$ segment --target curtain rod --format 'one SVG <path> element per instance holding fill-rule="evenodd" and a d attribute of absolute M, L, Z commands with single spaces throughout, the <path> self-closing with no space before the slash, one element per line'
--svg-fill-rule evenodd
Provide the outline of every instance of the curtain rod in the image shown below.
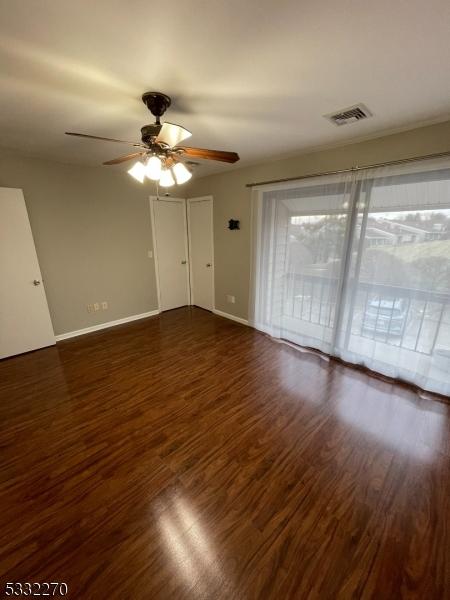
<path fill-rule="evenodd" d="M 270 180 L 261 182 L 247 183 L 246 187 L 252 187 L 273 184 L 281 183 L 305 179 L 329 175 L 333 175 L 381 167 L 402 164 L 422 160 L 438 158 L 450 156 L 450 149 L 449 151 L 427 155 L 413 157 L 363 166 L 357 166 L 345 169 L 331 171 L 327 171 L 309 174 L 286 178 Z"/>

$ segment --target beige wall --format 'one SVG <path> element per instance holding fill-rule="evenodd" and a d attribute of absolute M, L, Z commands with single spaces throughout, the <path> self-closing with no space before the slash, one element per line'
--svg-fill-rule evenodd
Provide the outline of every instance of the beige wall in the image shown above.
<path fill-rule="evenodd" d="M 450 121 L 443 123 L 383 137 L 367 141 L 315 152 L 244 168 L 236 168 L 228 172 L 193 180 L 188 190 L 188 197 L 201 196 L 211 194 L 214 198 L 215 287 L 215 303 L 216 309 L 247 319 L 250 265 L 250 206 L 251 190 L 244 185 L 251 182 L 297 176 L 304 174 L 375 163 L 413 156 L 441 152 L 450 150 Z M 241 231 L 229 231 L 226 224 L 230 218 L 241 220 Z M 226 303 L 226 294 L 235 295 L 237 304 Z"/>
<path fill-rule="evenodd" d="M 59 334 L 157 309 L 157 299 L 153 259 L 148 258 L 147 252 L 152 246 L 148 196 L 151 192 L 150 187 L 135 183 L 125 173 L 94 167 L 82 167 L 2 154 L 0 158 L 0 186 L 23 189 L 46 290 L 55 333 Z M 109 302 L 109 310 L 90 313 L 86 310 L 86 304 L 103 301 Z"/>

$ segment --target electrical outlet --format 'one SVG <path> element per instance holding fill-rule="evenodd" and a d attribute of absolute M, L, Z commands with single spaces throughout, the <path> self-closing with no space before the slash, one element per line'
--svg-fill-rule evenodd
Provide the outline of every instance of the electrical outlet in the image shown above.
<path fill-rule="evenodd" d="M 86 307 L 88 313 L 90 313 L 94 311 L 94 308 L 92 304 L 87 304 Z"/>
<path fill-rule="evenodd" d="M 107 301 L 103 301 L 101 304 L 102 311 L 103 310 L 107 310 L 108 308 L 108 303 Z"/>
<path fill-rule="evenodd" d="M 227 295 L 226 298 L 228 303 L 230 303 L 234 304 L 235 302 L 235 296 L 231 295 Z"/>
<path fill-rule="evenodd" d="M 150 249 L 147 254 L 148 254 L 148 258 L 151 259 L 153 258 L 153 253 Z"/>
<path fill-rule="evenodd" d="M 93 305 L 93 310 L 95 311 L 99 311 L 100 307 L 98 302 L 95 302 Z"/>

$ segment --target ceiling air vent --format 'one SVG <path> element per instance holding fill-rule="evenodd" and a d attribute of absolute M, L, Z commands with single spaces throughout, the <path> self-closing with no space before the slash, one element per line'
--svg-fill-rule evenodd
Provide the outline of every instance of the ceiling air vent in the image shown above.
<path fill-rule="evenodd" d="M 364 104 L 361 103 L 342 110 L 336 113 L 328 114 L 323 116 L 336 125 L 339 126 L 351 123 L 353 123 L 372 116 L 372 114 Z"/>

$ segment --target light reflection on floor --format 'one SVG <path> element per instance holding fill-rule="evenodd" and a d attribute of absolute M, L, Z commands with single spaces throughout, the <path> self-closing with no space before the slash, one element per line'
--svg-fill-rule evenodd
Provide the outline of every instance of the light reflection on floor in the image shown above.
<path fill-rule="evenodd" d="M 285 391 L 293 401 L 319 404 L 327 401 L 330 396 L 334 396 L 335 412 L 337 418 L 369 435 L 368 441 L 372 440 L 382 444 L 387 450 L 396 450 L 415 459 L 425 462 L 431 462 L 441 447 L 447 418 L 445 410 L 440 403 L 433 400 L 422 399 L 411 390 L 394 385 L 335 362 L 325 360 L 319 355 L 301 353 L 294 347 L 290 358 L 288 354 L 281 363 L 279 381 Z M 323 396 L 317 393 L 319 384 L 324 390 Z M 302 363 L 297 359 L 303 358 Z"/>
<path fill-rule="evenodd" d="M 222 570 L 219 559 L 208 534 L 200 523 L 199 518 L 183 498 L 176 498 L 174 507 L 160 515 L 158 519 L 164 541 L 170 557 L 188 589 L 194 588 L 197 595 L 201 597 L 208 597 L 208 591 L 211 586 L 215 587 L 226 579 Z"/>
<path fill-rule="evenodd" d="M 433 401 L 426 401 L 420 400 L 411 392 L 402 397 L 393 395 L 387 384 L 381 384 L 388 386 L 386 392 L 376 388 L 371 388 L 361 385 L 358 394 L 347 394 L 343 389 L 336 402 L 336 414 L 347 423 L 357 428 L 383 444 L 387 449 L 395 450 L 423 462 L 431 462 L 442 445 L 442 441 L 446 420 L 445 410 L 439 410 L 439 404 Z"/>

